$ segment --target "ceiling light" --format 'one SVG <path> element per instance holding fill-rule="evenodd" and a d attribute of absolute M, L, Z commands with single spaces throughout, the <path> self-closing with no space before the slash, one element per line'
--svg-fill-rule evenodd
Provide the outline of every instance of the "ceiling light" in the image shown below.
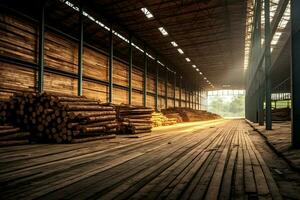
<path fill-rule="evenodd" d="M 185 58 L 187 62 L 190 62 L 191 61 L 190 58 Z"/>
<path fill-rule="evenodd" d="M 179 46 L 178 45 L 175 41 L 172 41 L 171 44 L 175 47 Z"/>
<path fill-rule="evenodd" d="M 203 75 L 203 73 L 201 72 L 198 73 L 201 75 Z"/>
<path fill-rule="evenodd" d="M 162 34 L 163 36 L 167 36 L 168 34 L 168 33 L 163 27 L 159 27 L 158 29 Z"/>
<path fill-rule="evenodd" d="M 196 71 L 199 71 L 198 67 L 197 69 L 196 67 Z"/>
<path fill-rule="evenodd" d="M 184 54 L 183 50 L 179 48 L 177 49 L 180 54 Z"/>
<path fill-rule="evenodd" d="M 196 65 L 192 65 L 193 68 L 196 68 Z"/>
<path fill-rule="evenodd" d="M 206 76 L 205 78 L 204 76 L 204 80 L 207 80 Z"/>
<path fill-rule="evenodd" d="M 153 18 L 154 17 L 152 13 L 146 8 L 144 7 L 145 8 L 141 8 L 141 10 L 145 15 L 148 19 Z"/>

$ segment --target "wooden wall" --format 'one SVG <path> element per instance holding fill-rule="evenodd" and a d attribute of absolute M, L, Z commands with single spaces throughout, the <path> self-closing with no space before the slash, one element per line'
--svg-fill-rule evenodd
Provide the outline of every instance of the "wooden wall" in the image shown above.
<path fill-rule="evenodd" d="M 0 14 L 0 56 L 6 59 L 1 59 L 0 64 L 0 96 L 7 97 L 16 91 L 36 91 L 37 87 L 38 51 L 38 29 L 37 25 L 25 19 L 6 14 Z M 53 91 L 76 95 L 78 86 L 77 77 L 78 69 L 77 65 L 78 59 L 78 43 L 66 37 L 47 30 L 45 34 L 44 61 L 45 65 L 44 80 L 44 91 Z M 108 101 L 108 57 L 106 53 L 95 50 L 85 46 L 83 50 L 83 95 L 92 98 L 104 101 Z M 119 104 L 122 103 L 128 104 L 128 65 L 118 59 L 114 59 L 113 66 L 113 81 L 114 85 L 113 92 L 113 103 Z M 133 88 L 132 99 L 132 104 L 137 105 L 143 105 L 143 74 L 142 67 L 133 66 L 132 83 Z M 147 106 L 155 107 L 155 74 L 147 74 Z M 158 105 L 159 109 L 165 108 L 165 89 L 164 74 L 160 72 L 161 73 L 158 82 Z M 173 80 L 169 80 L 168 85 L 168 107 L 174 107 L 174 91 Z M 182 100 L 181 107 L 188 106 L 185 100 L 185 93 L 183 89 L 181 93 Z M 179 107 L 179 88 L 177 85 L 175 104 Z"/>

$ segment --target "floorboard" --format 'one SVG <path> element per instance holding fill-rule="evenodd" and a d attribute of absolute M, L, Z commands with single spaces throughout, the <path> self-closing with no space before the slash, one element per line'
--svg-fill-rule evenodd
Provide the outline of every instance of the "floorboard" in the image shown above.
<path fill-rule="evenodd" d="M 6 147 L 0 150 L 0 180 L 1 186 L 0 191 L 2 199 L 55 199 L 59 198 L 68 199 L 177 199 L 243 199 L 248 198 L 271 199 L 281 199 L 281 195 L 268 167 L 248 135 L 248 125 L 242 120 L 216 120 L 212 121 L 177 124 L 169 127 L 155 128 L 152 133 L 136 138 L 118 137 L 114 139 L 77 144 L 63 145 L 33 145 L 13 147 Z"/>

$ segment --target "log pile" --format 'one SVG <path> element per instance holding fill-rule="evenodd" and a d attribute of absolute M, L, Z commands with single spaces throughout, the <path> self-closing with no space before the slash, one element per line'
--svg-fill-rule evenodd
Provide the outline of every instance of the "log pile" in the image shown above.
<path fill-rule="evenodd" d="M 291 119 L 291 109 L 289 108 L 276 108 L 278 109 L 273 109 L 272 112 L 272 120 L 275 121 L 290 121 Z"/>
<path fill-rule="evenodd" d="M 15 94 L 6 105 L 5 109 L 1 113 L 6 121 L 16 125 L 24 131 L 30 131 L 31 135 L 31 140 L 35 140 L 44 142 L 67 143 L 84 142 L 102 138 L 103 136 L 108 137 L 116 132 L 117 126 L 116 117 L 116 113 L 112 105 L 104 104 L 96 100 L 88 99 L 86 97 L 69 95 L 54 93 L 45 93 L 41 94 L 31 93 L 22 93 L 20 94 Z"/>
<path fill-rule="evenodd" d="M 23 144 L 28 144 L 29 142 L 30 133 L 22 131 L 20 128 L 12 126 L 13 125 L 3 124 L 5 125 L 0 125 L 0 146 L 18 145 Z"/>
<path fill-rule="evenodd" d="M 164 115 L 163 113 L 159 112 L 156 112 L 152 113 L 151 122 L 152 120 L 152 126 L 154 127 L 165 126 L 172 125 L 177 123 L 177 118 L 170 118 Z"/>
<path fill-rule="evenodd" d="M 188 122 L 201 121 L 217 119 L 221 118 L 219 115 L 205 111 L 201 110 L 195 110 L 188 108 L 169 108 L 161 111 L 167 116 L 174 117 L 175 117 L 175 115 L 178 120 L 180 119 L 184 122 Z"/>
<path fill-rule="evenodd" d="M 153 111 L 153 109 L 139 106 L 131 106 L 122 104 L 118 106 L 116 106 L 117 113 L 117 117 L 119 122 L 119 133 L 122 134 L 132 134 L 147 133 L 151 132 L 152 124 L 151 119 L 151 115 Z"/>

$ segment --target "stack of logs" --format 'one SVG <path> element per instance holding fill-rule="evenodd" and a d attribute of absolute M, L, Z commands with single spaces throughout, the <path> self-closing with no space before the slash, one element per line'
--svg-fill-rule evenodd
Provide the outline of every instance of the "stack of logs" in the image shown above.
<path fill-rule="evenodd" d="M 7 109 L 1 112 L 1 115 L 6 121 L 16 125 L 25 131 L 30 131 L 32 140 L 47 142 L 64 143 L 72 143 L 89 141 L 99 139 L 104 137 L 111 137 L 111 134 L 116 133 L 117 126 L 116 117 L 116 113 L 112 105 L 102 104 L 98 100 L 87 99 L 86 97 L 53 93 L 44 93 L 40 94 L 32 93 L 22 93 L 20 94 L 15 94 L 6 105 Z"/>
<path fill-rule="evenodd" d="M 18 145 L 23 144 L 27 144 L 29 143 L 29 139 L 30 133 L 28 132 L 21 131 L 21 129 L 17 127 L 11 126 L 13 125 L 3 124 L 5 125 L 0 125 L 0 146 Z"/>
<path fill-rule="evenodd" d="M 151 132 L 152 124 L 151 119 L 151 115 L 153 111 L 153 109 L 139 106 L 132 106 L 126 105 L 120 104 L 122 105 L 117 106 L 117 116 L 120 124 L 119 129 L 120 134 L 132 134 L 147 133 Z"/>
<path fill-rule="evenodd" d="M 177 118 L 170 118 L 166 117 L 163 113 L 159 112 L 156 112 L 152 113 L 151 122 L 152 120 L 152 126 L 154 127 L 165 126 L 172 125 L 177 123 Z"/>
<path fill-rule="evenodd" d="M 202 110 L 196 110 L 189 108 L 167 108 L 169 109 L 162 110 L 163 114 L 170 117 L 176 117 L 184 122 L 190 122 L 199 121 L 212 120 L 221 118 L 219 115 Z"/>

